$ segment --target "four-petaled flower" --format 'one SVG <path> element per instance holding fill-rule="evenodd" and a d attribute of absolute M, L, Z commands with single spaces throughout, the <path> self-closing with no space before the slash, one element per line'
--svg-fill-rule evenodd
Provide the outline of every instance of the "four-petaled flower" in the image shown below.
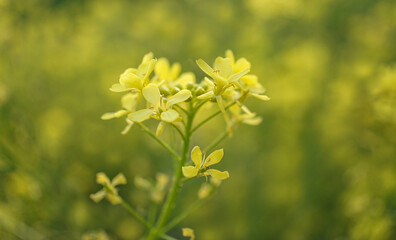
<path fill-rule="evenodd" d="M 219 163 L 222 159 L 224 154 L 223 149 L 220 149 L 213 152 L 207 157 L 203 156 L 200 147 L 196 146 L 192 149 L 191 158 L 195 165 L 196 166 L 184 166 L 182 169 L 183 175 L 187 178 L 191 178 L 197 176 L 211 176 L 217 179 L 222 180 L 229 178 L 229 174 L 227 170 L 222 172 L 218 170 L 214 169 L 210 169 L 209 166 Z"/>
<path fill-rule="evenodd" d="M 104 187 L 103 188 L 103 189 L 95 193 L 90 195 L 90 197 L 93 201 L 98 202 L 105 198 L 110 202 L 115 205 L 121 203 L 122 201 L 118 194 L 118 190 L 115 187 L 118 185 L 127 183 L 125 176 L 121 173 L 120 173 L 116 176 L 110 181 L 106 174 L 102 172 L 98 172 L 96 176 L 96 182 Z"/>
<path fill-rule="evenodd" d="M 133 68 L 128 68 L 124 73 L 120 75 L 119 83 L 113 84 L 110 90 L 114 92 L 124 92 L 128 91 L 141 92 L 148 84 L 150 80 L 149 77 L 154 69 L 155 64 L 157 60 L 153 58 L 153 53 L 150 52 L 144 56 L 142 62 L 137 69 Z"/>
<path fill-rule="evenodd" d="M 161 121 L 157 128 L 156 135 L 160 136 L 163 130 L 165 122 L 170 123 L 174 122 L 178 120 L 180 116 L 178 112 L 171 107 L 174 105 L 183 102 L 189 99 L 192 95 L 190 91 L 186 89 L 184 89 L 172 96 L 167 97 L 166 101 L 161 95 L 160 91 L 157 85 L 153 83 L 149 83 L 143 90 L 143 95 L 147 102 L 151 105 L 149 108 L 140 110 L 129 114 L 128 117 L 131 121 L 140 123 L 152 117 L 153 118 Z"/>

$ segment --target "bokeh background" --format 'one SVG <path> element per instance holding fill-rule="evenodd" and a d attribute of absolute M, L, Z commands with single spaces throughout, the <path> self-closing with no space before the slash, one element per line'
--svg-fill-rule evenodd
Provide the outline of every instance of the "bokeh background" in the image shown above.
<path fill-rule="evenodd" d="M 135 175 L 153 178 L 158 171 L 170 174 L 172 169 L 171 157 L 137 127 L 133 127 L 128 135 L 119 134 L 125 125 L 125 120 L 101 121 L 102 113 L 119 109 L 120 95 L 107 90 L 127 67 L 136 67 L 144 54 L 152 50 L 157 58 L 162 56 L 181 63 L 184 71 L 194 71 L 200 80 L 203 76 L 194 61 L 200 57 L 211 63 L 218 56 L 223 56 L 226 49 L 232 49 L 237 57 L 245 57 L 252 62 L 252 73 L 257 74 L 272 100 L 268 102 L 250 101 L 246 104 L 264 118 L 260 127 L 241 126 L 232 138 L 221 144 L 227 154 L 219 169 L 227 169 L 232 176 L 205 205 L 169 234 L 181 239 L 181 227 L 194 227 L 198 239 L 272 239 L 299 240 L 307 239 L 366 240 L 396 239 L 396 2 L 392 0 L 260 0 L 232 1 L 174 0 L 141 1 L 0 0 L 0 239 L 80 239 L 85 233 L 103 231 L 112 239 L 142 239 L 145 230 L 121 208 L 104 201 L 96 205 L 87 197 L 101 188 L 95 182 L 95 172 L 105 171 L 110 177 L 122 171 L 131 182 L 121 188 L 121 195 L 141 211 L 147 204 L 147 196 L 132 185 Z M 195 144 L 205 145 L 221 130 L 222 118 L 201 129 L 194 139 Z M 187 206 L 195 198 L 199 183 L 189 183 L 179 199 L 179 207 Z"/>

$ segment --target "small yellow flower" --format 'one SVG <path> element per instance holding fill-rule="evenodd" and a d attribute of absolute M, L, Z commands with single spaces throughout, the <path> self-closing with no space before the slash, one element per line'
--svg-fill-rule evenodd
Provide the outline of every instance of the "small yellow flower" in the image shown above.
<path fill-rule="evenodd" d="M 149 77 L 153 70 L 155 66 L 157 60 L 153 58 L 153 53 L 150 52 L 144 56 L 142 62 L 137 69 L 133 68 L 127 69 L 124 73 L 120 75 L 119 83 L 113 84 L 110 90 L 114 92 L 118 92 L 135 91 L 139 92 L 150 82 Z"/>
<path fill-rule="evenodd" d="M 189 90 L 184 89 L 172 96 L 170 96 L 165 99 L 161 96 L 160 91 L 157 85 L 153 83 L 149 83 L 147 87 L 143 89 L 143 95 L 147 102 L 151 105 L 149 108 L 140 110 L 129 114 L 128 117 L 131 121 L 136 122 L 142 122 L 150 118 L 150 117 L 161 121 L 157 128 L 157 136 L 161 135 L 165 124 L 165 122 L 170 123 L 180 120 L 180 114 L 176 110 L 172 109 L 173 105 L 183 102 L 189 99 L 192 95 Z"/>
<path fill-rule="evenodd" d="M 231 120 L 234 124 L 238 124 L 243 123 L 249 125 L 257 125 L 261 123 L 262 119 L 261 117 L 257 117 L 255 113 L 246 113 L 246 111 L 243 112 L 241 107 L 237 105 L 234 105 L 230 107 L 231 117 L 232 120 Z"/>
<path fill-rule="evenodd" d="M 218 170 L 214 169 L 209 169 L 209 166 L 219 163 L 222 159 L 224 154 L 223 149 L 220 149 L 213 152 L 207 157 L 203 156 L 201 150 L 197 145 L 192 150 L 191 154 L 191 158 L 195 166 L 186 166 L 182 167 L 183 175 L 187 178 L 191 178 L 197 176 L 211 176 L 217 179 L 222 180 L 229 178 L 229 174 L 227 170 L 222 172 Z"/>
<path fill-rule="evenodd" d="M 156 75 L 153 79 L 154 83 L 155 82 L 161 83 L 160 89 L 162 93 L 166 96 L 179 91 L 182 89 L 186 89 L 191 86 L 192 87 L 196 82 L 194 74 L 190 72 L 182 73 L 180 76 L 181 70 L 181 65 L 177 62 L 170 65 L 168 60 L 165 58 L 160 58 L 156 64 L 154 71 Z"/>
<path fill-rule="evenodd" d="M 139 176 L 136 176 L 134 182 L 136 186 L 137 187 L 141 189 L 149 192 L 151 200 L 157 203 L 161 203 L 165 195 L 165 190 L 167 186 L 169 181 L 169 177 L 165 174 L 161 173 L 157 173 L 156 177 L 156 181 L 155 185 L 150 181 L 146 179 Z"/>
<path fill-rule="evenodd" d="M 123 109 L 119 110 L 115 112 L 111 112 L 103 114 L 101 117 L 102 120 L 107 120 L 115 118 L 119 118 L 124 116 L 130 113 L 135 111 L 140 98 L 140 94 L 134 93 L 128 93 L 122 97 L 121 101 Z M 132 126 L 133 124 L 134 123 L 127 118 L 126 117 L 127 125 L 122 132 L 122 134 L 126 134 Z"/>
<path fill-rule="evenodd" d="M 251 96 L 255 97 L 261 100 L 266 101 L 270 100 L 268 96 L 262 94 L 265 92 L 265 88 L 258 82 L 258 77 L 255 75 L 251 74 L 247 74 L 247 75 L 242 76 L 236 85 L 240 88 L 245 92 L 248 92 L 248 95 Z M 225 54 L 227 58 L 231 59 L 231 62 L 232 68 L 234 72 L 238 72 L 246 68 L 251 68 L 251 65 L 249 61 L 244 58 L 241 58 L 236 61 L 233 53 L 231 50 L 227 50 Z"/>
<path fill-rule="evenodd" d="M 102 200 L 102 199 L 106 197 L 108 201 L 115 205 L 121 203 L 122 199 L 118 196 L 118 191 L 115 187 L 118 185 L 125 184 L 127 183 L 125 176 L 121 173 L 114 177 L 112 181 L 111 182 L 104 172 L 98 172 L 96 176 L 96 182 L 99 184 L 104 186 L 104 188 L 96 193 L 90 195 L 90 197 L 93 201 L 98 202 Z"/>
<path fill-rule="evenodd" d="M 190 237 L 190 240 L 195 240 L 195 237 L 194 230 L 190 228 L 182 228 L 182 235 L 185 237 Z"/>

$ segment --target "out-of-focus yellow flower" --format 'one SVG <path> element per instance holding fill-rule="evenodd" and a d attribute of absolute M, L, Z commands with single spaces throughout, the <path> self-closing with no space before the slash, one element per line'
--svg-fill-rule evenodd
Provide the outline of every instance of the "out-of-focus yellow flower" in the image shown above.
<path fill-rule="evenodd" d="M 157 203 L 161 203 L 165 195 L 165 190 L 169 181 L 169 177 L 165 174 L 159 172 L 156 176 L 156 181 L 155 185 L 150 181 L 146 179 L 139 176 L 136 176 L 134 182 L 137 187 L 141 189 L 149 192 L 151 200 Z"/>
<path fill-rule="evenodd" d="M 135 91 L 139 92 L 143 90 L 143 89 L 150 81 L 149 77 L 153 70 L 155 66 L 157 60 L 153 58 L 155 56 L 150 52 L 144 56 L 142 62 L 137 69 L 133 68 L 128 69 L 120 76 L 119 83 L 113 84 L 110 90 L 114 92 L 118 92 Z"/>
<path fill-rule="evenodd" d="M 251 96 L 255 97 L 261 100 L 266 101 L 270 100 L 268 96 L 262 94 L 265 92 L 265 88 L 258 82 L 258 78 L 257 75 L 249 74 L 248 74 L 241 77 L 237 84 L 239 88 L 243 91 L 247 93 Z M 241 58 L 236 61 L 233 53 L 231 50 L 227 50 L 225 54 L 227 58 L 231 59 L 231 63 L 233 71 L 235 72 L 239 72 L 247 68 L 251 69 L 251 64 L 247 59 L 243 58 Z"/>
<path fill-rule="evenodd" d="M 180 91 L 182 89 L 186 89 L 193 86 L 196 82 L 194 74 L 190 72 L 182 73 L 180 76 L 181 71 L 181 67 L 179 63 L 173 63 L 171 66 L 166 58 L 160 58 L 156 64 L 154 70 L 156 75 L 153 81 L 160 83 L 164 83 L 160 87 L 161 92 L 165 93 L 167 95 Z"/>
<path fill-rule="evenodd" d="M 97 231 L 86 233 L 82 236 L 82 240 L 110 240 L 110 239 L 106 233 L 102 230 L 98 231 Z"/>
<path fill-rule="evenodd" d="M 143 89 L 143 95 L 146 100 L 150 105 L 150 107 L 146 109 L 139 110 L 128 115 L 129 119 L 134 122 L 143 122 L 151 117 L 161 121 L 157 128 L 156 135 L 160 136 L 163 130 L 165 122 L 170 123 L 178 121 L 180 116 L 178 112 L 171 107 L 174 105 L 183 102 L 189 99 L 192 95 L 190 91 L 186 89 L 184 89 L 172 96 L 165 98 L 161 96 L 160 91 L 158 87 L 155 83 L 150 83 L 147 87 Z"/>
<path fill-rule="evenodd" d="M 136 93 L 128 93 L 122 97 L 121 101 L 123 109 L 119 110 L 115 112 L 111 112 L 103 114 L 101 117 L 102 120 L 107 120 L 115 118 L 119 118 L 124 116 L 130 113 L 135 111 L 140 98 L 140 94 Z M 127 118 L 126 117 L 127 125 L 122 132 L 122 134 L 126 134 L 129 130 L 133 124 L 134 123 Z"/>
<path fill-rule="evenodd" d="M 215 190 L 215 189 L 221 185 L 222 180 L 215 178 L 210 178 L 210 183 L 206 182 L 203 183 L 198 191 L 198 196 L 201 200 L 202 199 L 209 197 Z"/>
<path fill-rule="evenodd" d="M 110 202 L 115 205 L 121 203 L 122 199 L 118 196 L 118 191 L 115 187 L 118 185 L 124 184 L 128 183 L 125 177 L 121 172 L 110 181 L 106 174 L 102 172 L 98 172 L 96 176 L 96 182 L 104 187 L 103 189 L 94 194 L 91 194 L 90 197 L 93 201 L 98 202 L 105 198 Z"/>
<path fill-rule="evenodd" d="M 196 146 L 192 149 L 191 158 L 195 165 L 196 166 L 186 166 L 182 167 L 183 175 L 187 178 L 191 178 L 197 176 L 211 176 L 217 179 L 223 180 L 229 178 L 229 174 L 227 170 L 222 172 L 218 170 L 214 169 L 209 169 L 209 166 L 219 163 L 222 159 L 224 154 L 223 149 L 220 149 L 213 152 L 206 158 L 202 154 L 200 147 Z"/>
<path fill-rule="evenodd" d="M 242 123 L 250 125 L 257 125 L 261 123 L 262 122 L 262 118 L 261 117 L 257 117 L 255 113 L 249 113 L 243 112 L 241 107 L 237 105 L 234 105 L 230 107 L 231 117 L 232 115 L 231 120 L 233 123 L 234 124 L 238 124 Z"/>
<path fill-rule="evenodd" d="M 194 240 L 195 238 L 194 230 L 190 228 L 182 228 L 182 235 L 185 237 L 190 237 L 190 240 Z"/>

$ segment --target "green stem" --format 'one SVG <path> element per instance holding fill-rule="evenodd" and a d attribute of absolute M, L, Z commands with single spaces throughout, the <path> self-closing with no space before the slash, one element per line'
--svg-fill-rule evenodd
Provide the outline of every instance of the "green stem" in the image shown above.
<path fill-rule="evenodd" d="M 150 206 L 148 220 L 150 224 L 154 224 L 156 217 L 158 206 L 155 202 L 151 201 Z"/>
<path fill-rule="evenodd" d="M 225 131 L 220 135 L 208 146 L 204 149 L 204 152 L 208 153 L 209 152 L 213 150 L 216 146 L 226 138 L 227 138 L 228 134 L 227 130 Z"/>
<path fill-rule="evenodd" d="M 165 233 L 170 230 L 178 224 L 183 220 L 189 215 L 197 209 L 204 203 L 206 198 L 202 199 L 200 199 L 195 202 L 187 209 L 183 211 L 180 215 L 176 217 L 163 228 L 162 231 Z"/>
<path fill-rule="evenodd" d="M 136 123 L 141 129 L 147 133 L 153 138 L 167 150 L 171 153 L 174 158 L 178 160 L 180 159 L 180 157 L 176 152 L 175 150 L 174 150 L 166 143 L 159 138 L 147 128 L 144 124 L 140 123 Z"/>
<path fill-rule="evenodd" d="M 190 102 L 188 115 L 187 122 L 185 126 L 185 135 L 183 148 L 180 161 L 176 165 L 175 173 L 173 183 L 163 207 L 155 228 L 149 233 L 148 240 L 152 240 L 156 239 L 169 217 L 174 207 L 175 201 L 178 194 L 180 190 L 182 183 L 183 176 L 182 171 L 182 167 L 184 166 L 187 159 L 190 142 L 191 136 L 192 130 L 191 132 L 192 124 L 195 113 L 194 109 L 192 109 L 192 103 Z"/>
<path fill-rule="evenodd" d="M 220 110 L 218 111 L 207 118 L 201 122 L 192 129 L 192 132 L 194 132 L 207 122 L 221 113 L 223 112 Z M 233 105 L 237 103 L 235 102 L 234 102 L 230 104 L 224 108 L 226 110 L 232 106 Z"/>
<path fill-rule="evenodd" d="M 185 139 L 185 137 L 181 130 L 180 129 L 180 128 L 175 125 L 176 124 L 170 123 L 172 127 L 174 127 L 177 131 L 183 140 Z"/>
<path fill-rule="evenodd" d="M 122 199 L 121 200 L 121 205 L 132 215 L 146 227 L 150 230 L 153 228 L 151 224 L 141 217 L 131 206 Z"/>

